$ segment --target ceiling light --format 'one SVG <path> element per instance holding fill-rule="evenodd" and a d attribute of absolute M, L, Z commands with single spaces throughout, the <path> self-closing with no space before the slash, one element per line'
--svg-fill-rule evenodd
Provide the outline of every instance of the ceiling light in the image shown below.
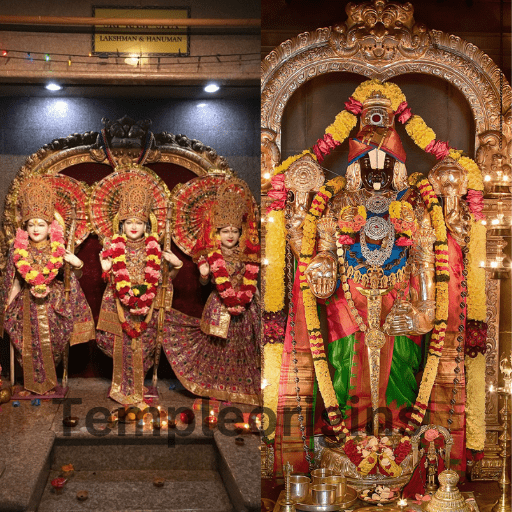
<path fill-rule="evenodd" d="M 213 84 L 209 84 L 204 88 L 205 92 L 212 93 L 213 93 L 219 90 L 219 86 L 215 84 L 211 83 Z"/>
<path fill-rule="evenodd" d="M 200 103 L 196 106 L 199 108 L 203 108 L 206 107 L 206 103 Z"/>
<path fill-rule="evenodd" d="M 45 86 L 47 90 L 53 91 L 57 91 L 62 89 L 62 86 L 58 85 L 60 84 L 53 83 L 49 83 Z"/>

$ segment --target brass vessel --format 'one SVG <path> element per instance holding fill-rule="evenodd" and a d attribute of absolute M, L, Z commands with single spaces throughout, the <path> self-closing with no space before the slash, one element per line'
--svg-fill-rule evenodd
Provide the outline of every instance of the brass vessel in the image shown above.
<path fill-rule="evenodd" d="M 457 484 L 459 477 L 455 471 L 451 470 L 444 470 L 439 476 L 440 487 L 431 500 L 427 505 L 426 510 L 429 512 L 471 512 L 470 507 L 466 504 L 465 500 L 458 489 Z"/>

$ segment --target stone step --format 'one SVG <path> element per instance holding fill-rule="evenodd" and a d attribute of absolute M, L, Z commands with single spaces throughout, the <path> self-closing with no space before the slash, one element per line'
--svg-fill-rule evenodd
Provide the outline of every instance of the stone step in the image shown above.
<path fill-rule="evenodd" d="M 60 474 L 56 471 L 51 471 L 37 512 L 82 512 L 86 511 L 105 512 L 134 511 L 155 512 L 235 512 L 219 474 L 212 470 L 124 470 L 115 470 L 75 471 L 74 476 L 69 479 L 60 495 L 56 494 L 51 487 L 51 480 Z M 78 501 L 76 494 L 83 490 L 88 491 L 88 500 Z M 154 478 L 165 478 L 164 486 L 160 488 L 153 486 Z"/>
<path fill-rule="evenodd" d="M 141 438 L 75 439 L 57 439 L 54 445 L 51 458 L 51 469 L 58 471 L 63 465 L 72 464 L 77 471 L 138 470 L 217 470 L 219 456 L 213 438 L 194 439 L 190 440 L 178 438 L 170 445 L 165 437 L 155 438 L 148 436 Z"/>

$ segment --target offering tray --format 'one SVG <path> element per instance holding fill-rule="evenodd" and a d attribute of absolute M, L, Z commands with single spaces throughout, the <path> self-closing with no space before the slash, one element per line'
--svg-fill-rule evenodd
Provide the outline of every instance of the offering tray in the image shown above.
<path fill-rule="evenodd" d="M 311 496 L 309 496 L 299 503 L 295 503 L 295 507 L 297 511 L 314 512 L 333 512 L 348 509 L 358 500 L 358 495 L 356 490 L 347 486 L 345 495 L 342 499 L 338 499 L 335 503 L 328 505 L 320 505 L 312 503 Z M 274 512 L 281 512 L 281 502 L 285 500 L 285 491 L 282 491 L 274 509 Z"/>

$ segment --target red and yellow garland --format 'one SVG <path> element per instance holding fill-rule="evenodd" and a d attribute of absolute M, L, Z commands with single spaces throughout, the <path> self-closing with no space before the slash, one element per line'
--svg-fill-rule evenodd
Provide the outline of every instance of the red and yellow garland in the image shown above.
<path fill-rule="evenodd" d="M 137 316 L 146 315 L 150 310 L 157 292 L 157 287 L 161 274 L 161 250 L 155 233 L 145 237 L 146 262 L 144 273 L 144 284 L 132 286 L 126 263 L 126 248 L 127 238 L 124 234 L 114 236 L 110 247 L 102 252 L 101 257 L 105 258 L 112 257 L 113 261 L 112 267 L 114 290 L 114 295 L 121 303 L 130 308 L 130 313 Z M 130 337 L 137 338 L 147 329 L 147 320 L 133 327 L 127 322 L 122 314 L 120 318 L 123 331 Z"/>
<path fill-rule="evenodd" d="M 428 180 L 419 173 L 415 173 L 409 179 L 409 184 L 417 188 L 431 217 L 436 239 L 434 244 L 436 287 L 436 307 L 434 329 L 432 333 L 428 352 L 428 356 L 416 401 L 406 430 L 410 432 L 422 423 L 427 409 L 443 349 L 447 325 L 449 301 L 448 284 L 450 278 L 448 262 L 448 248 L 446 227 L 442 208 L 432 187 Z"/>
<path fill-rule="evenodd" d="M 46 297 L 50 290 L 49 285 L 57 275 L 59 270 L 63 264 L 63 258 L 65 250 L 62 226 L 57 221 L 53 221 L 50 226 L 49 232 L 50 236 L 51 255 L 41 272 L 34 269 L 29 261 L 29 254 L 28 250 L 29 242 L 29 236 L 27 232 L 21 229 L 17 230 L 16 238 L 14 244 L 14 253 L 13 257 L 15 265 L 22 277 L 30 286 L 30 290 L 33 296 L 40 298 Z"/>
<path fill-rule="evenodd" d="M 313 256 L 316 238 L 316 226 L 318 218 L 322 215 L 329 200 L 332 196 L 337 194 L 345 187 L 346 181 L 344 177 L 337 177 L 323 186 L 313 200 L 311 207 L 305 219 L 304 223 L 300 259 L 298 266 L 300 288 L 302 293 L 310 346 L 317 380 L 330 422 L 333 427 L 335 433 L 338 437 L 349 432 L 344 423 L 333 386 L 327 361 L 317 310 L 317 302 L 306 280 L 305 271 Z"/>
<path fill-rule="evenodd" d="M 214 280 L 216 287 L 223 302 L 231 315 L 239 315 L 245 311 L 245 306 L 251 302 L 256 291 L 257 278 L 259 267 L 253 263 L 245 263 L 245 267 L 242 284 L 239 290 L 235 291 L 232 284 L 220 246 L 220 238 L 217 234 L 217 249 L 208 252 L 208 261 Z"/>
<path fill-rule="evenodd" d="M 408 436 L 403 436 L 397 446 L 393 450 L 391 440 L 387 437 L 377 438 L 373 436 L 363 436 L 359 437 L 348 437 L 343 446 L 344 452 L 355 466 L 358 472 L 363 478 L 370 474 L 377 474 L 378 470 L 382 474 L 393 477 L 399 477 L 402 473 L 402 469 L 400 465 L 408 454 L 412 451 L 412 445 Z"/>

